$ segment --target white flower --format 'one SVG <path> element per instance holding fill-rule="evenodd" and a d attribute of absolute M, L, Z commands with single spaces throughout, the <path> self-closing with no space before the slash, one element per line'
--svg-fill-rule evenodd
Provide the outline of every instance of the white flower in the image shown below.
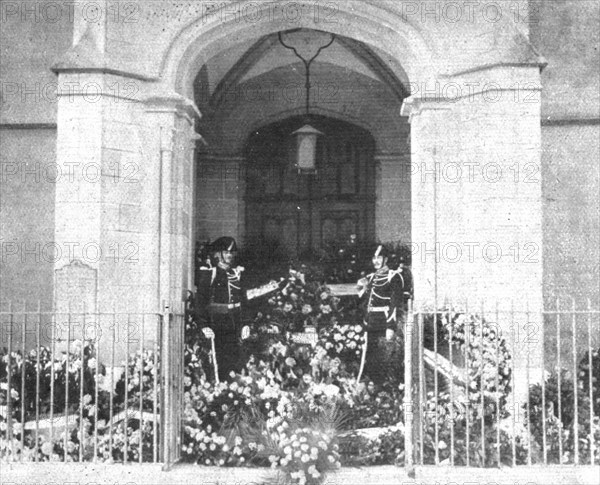
<path fill-rule="evenodd" d="M 53 448 L 53 444 L 50 442 L 44 442 L 41 448 L 42 453 L 45 455 L 49 456 L 52 454 Z"/>
<path fill-rule="evenodd" d="M 333 397 L 338 395 L 339 393 L 339 388 L 333 384 L 329 384 L 325 386 L 324 390 L 324 394 L 329 397 Z"/>
<path fill-rule="evenodd" d="M 310 457 L 307 454 L 303 454 L 301 457 L 301 461 L 304 463 L 308 463 L 306 462 L 310 461 Z"/>
<path fill-rule="evenodd" d="M 323 314 L 327 314 L 331 313 L 332 309 L 330 305 L 322 305 L 321 304 L 320 309 Z"/>

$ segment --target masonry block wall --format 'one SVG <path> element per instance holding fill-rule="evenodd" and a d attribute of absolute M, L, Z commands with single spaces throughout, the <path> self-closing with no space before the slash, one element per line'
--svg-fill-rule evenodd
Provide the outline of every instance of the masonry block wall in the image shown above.
<path fill-rule="evenodd" d="M 244 217 L 243 202 L 243 157 L 223 157 L 200 154 L 198 158 L 196 212 L 196 240 L 203 242 L 208 240 L 213 241 L 224 234 L 240 240 L 242 235 L 242 225 Z"/>
<path fill-rule="evenodd" d="M 377 154 L 375 158 L 377 166 L 376 181 L 376 236 L 379 241 L 399 243 L 408 245 L 412 242 L 411 235 L 411 164 L 410 149 L 407 145 L 403 154 Z"/>

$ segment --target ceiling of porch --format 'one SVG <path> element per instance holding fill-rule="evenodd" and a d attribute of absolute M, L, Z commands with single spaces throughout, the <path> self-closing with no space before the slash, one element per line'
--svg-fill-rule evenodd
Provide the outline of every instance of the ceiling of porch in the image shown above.
<path fill-rule="evenodd" d="M 291 116 L 305 113 L 305 92 L 306 72 L 304 64 L 292 51 L 283 45 L 278 34 L 271 34 L 257 39 L 252 45 L 235 45 L 227 47 L 206 62 L 196 77 L 194 85 L 195 100 L 203 115 L 199 128 L 208 143 L 210 151 L 227 152 L 239 152 L 250 132 L 267 123 Z M 373 48 L 352 39 L 314 30 L 296 29 L 281 33 L 281 39 L 285 44 L 293 46 L 304 59 L 312 58 L 321 47 L 331 44 L 322 50 L 311 65 L 310 112 L 345 120 L 366 128 L 377 138 L 390 138 L 383 132 L 393 130 L 396 136 L 406 122 L 399 113 L 402 100 L 407 96 L 406 77 L 401 65 Z"/>

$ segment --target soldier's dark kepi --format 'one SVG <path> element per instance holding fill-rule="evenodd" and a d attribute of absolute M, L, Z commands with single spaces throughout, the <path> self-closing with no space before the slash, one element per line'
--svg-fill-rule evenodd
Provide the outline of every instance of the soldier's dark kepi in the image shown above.
<path fill-rule="evenodd" d="M 232 251 L 232 252 L 237 251 L 237 245 L 235 239 L 227 236 L 224 236 L 219 238 L 212 243 L 211 248 L 213 252 Z"/>

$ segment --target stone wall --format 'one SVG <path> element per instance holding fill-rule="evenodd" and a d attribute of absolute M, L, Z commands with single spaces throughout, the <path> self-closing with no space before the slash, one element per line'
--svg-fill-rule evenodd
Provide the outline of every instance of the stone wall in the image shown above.
<path fill-rule="evenodd" d="M 542 156 L 541 175 L 543 180 L 544 234 L 543 252 L 544 264 L 544 297 L 547 308 L 555 308 L 557 298 L 563 298 L 566 304 L 571 297 L 575 298 L 579 307 L 586 307 L 588 297 L 597 309 L 600 305 L 600 160 L 600 73 L 598 69 L 600 54 L 598 48 L 600 25 L 600 4 L 590 1 L 574 1 L 552 2 L 534 1 L 532 5 L 530 32 L 532 41 L 548 62 L 542 74 Z"/>
<path fill-rule="evenodd" d="M 9 301 L 22 310 L 25 301 L 34 308 L 39 300 L 43 308 L 51 307 L 53 294 L 53 261 L 59 251 L 69 250 L 54 247 L 54 218 L 55 180 L 64 175 L 56 170 L 56 121 L 57 79 L 49 67 L 71 46 L 73 26 L 68 14 L 60 15 L 54 20 L 51 4 L 57 3 L 42 0 L 34 2 L 3 2 L 0 8 L 0 272 L 0 304 L 4 309 Z"/>
<path fill-rule="evenodd" d="M 16 129 L 0 129 L 0 161 L 1 165 L 0 184 L 0 276 L 0 303 L 5 310 L 7 303 L 12 302 L 15 308 L 22 309 L 25 301 L 31 306 L 36 306 L 39 299 L 43 308 L 51 308 L 53 293 L 53 277 L 54 261 L 59 252 L 68 251 L 67 247 L 57 248 L 54 244 L 54 222 L 55 182 L 59 174 L 55 167 L 56 130 L 51 128 L 34 129 L 26 127 Z"/>

